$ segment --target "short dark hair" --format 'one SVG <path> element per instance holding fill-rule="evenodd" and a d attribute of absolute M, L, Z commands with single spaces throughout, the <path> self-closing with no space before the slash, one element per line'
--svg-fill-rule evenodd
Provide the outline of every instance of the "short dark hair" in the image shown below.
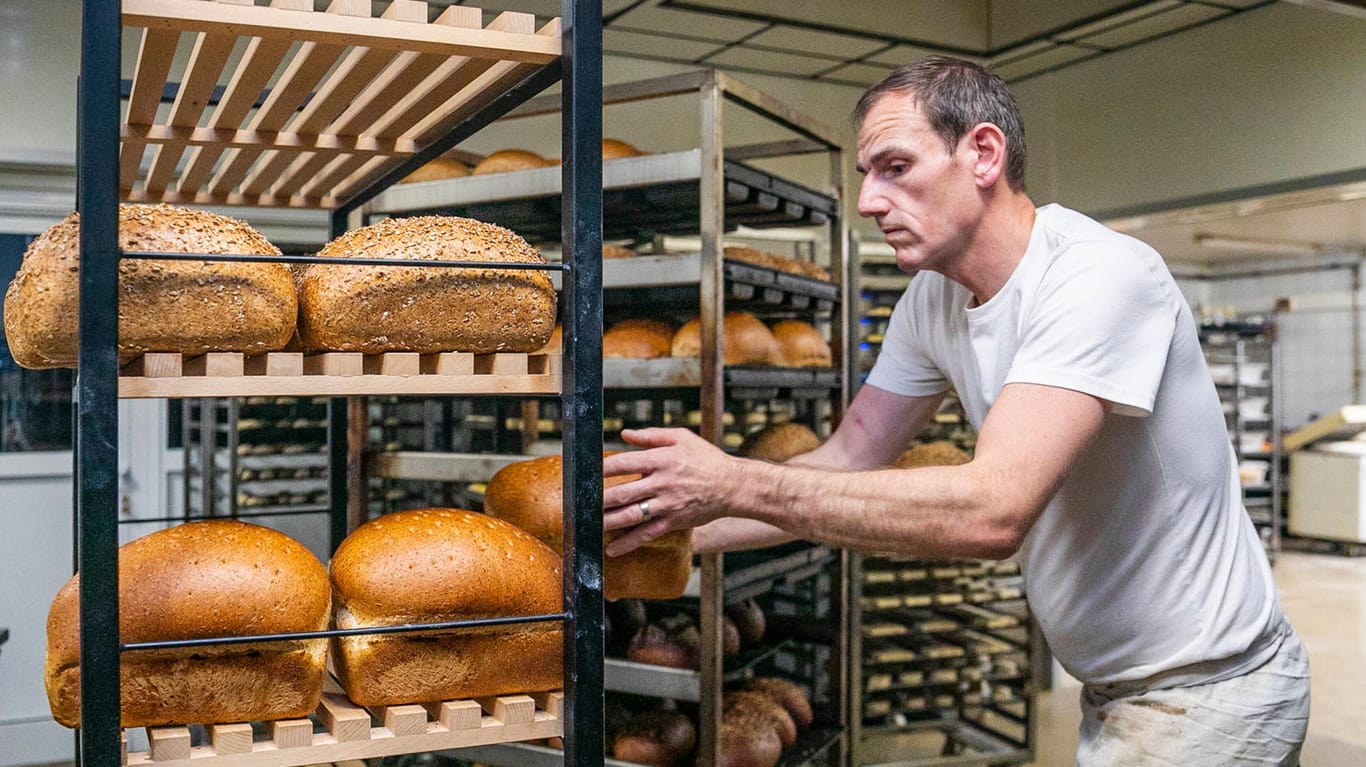
<path fill-rule="evenodd" d="M 855 108 L 853 117 L 856 131 L 860 130 L 867 114 L 878 100 L 891 93 L 906 93 L 919 105 L 932 127 L 952 153 L 960 139 L 975 125 L 985 122 L 996 125 L 1006 137 L 1006 180 L 1011 189 L 1022 191 L 1025 183 L 1026 151 L 1023 123 L 1015 99 L 1000 77 L 969 61 L 936 54 L 899 67 L 883 80 L 865 91 Z"/>

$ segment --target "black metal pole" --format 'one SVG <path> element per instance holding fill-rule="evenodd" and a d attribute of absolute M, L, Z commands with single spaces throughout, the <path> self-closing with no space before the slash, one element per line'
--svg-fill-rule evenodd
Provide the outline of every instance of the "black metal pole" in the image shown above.
<path fill-rule="evenodd" d="M 333 397 L 328 399 L 328 495 L 330 508 L 329 525 L 329 551 L 334 552 L 349 533 L 348 494 L 348 459 L 349 455 L 348 400 L 344 397 Z M 347 231 L 348 211 L 333 210 L 329 219 L 329 237 L 335 239 Z"/>
<path fill-rule="evenodd" d="M 120 719 L 117 541 L 118 456 L 117 437 L 117 363 L 118 181 L 121 4 L 116 0 L 84 0 L 82 18 L 82 49 L 78 89 L 77 206 L 81 214 L 78 333 L 77 414 L 75 446 L 77 530 L 81 584 L 80 595 L 81 714 L 80 761 L 84 767 L 118 767 L 121 758 Z"/>
<path fill-rule="evenodd" d="M 565 690 L 564 731 L 566 767 L 602 766 L 604 757 L 604 726 L 603 677 L 604 628 L 602 583 L 602 342 L 602 173 L 601 150 L 602 117 L 601 0 L 562 0 L 563 35 L 562 140 L 562 250 L 570 269 L 565 275 L 561 299 L 565 304 L 563 327 L 566 359 L 562 397 L 565 455 L 563 481 L 565 546 L 570 558 L 564 574 L 565 611 L 569 614 L 564 635 Z"/>

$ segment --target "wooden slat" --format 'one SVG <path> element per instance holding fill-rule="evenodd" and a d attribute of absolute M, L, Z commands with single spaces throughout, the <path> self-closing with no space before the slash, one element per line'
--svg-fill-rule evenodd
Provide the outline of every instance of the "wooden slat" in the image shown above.
<path fill-rule="evenodd" d="M 312 720 L 306 719 L 275 720 L 269 723 L 270 737 L 276 748 L 283 749 L 301 748 L 312 745 Z"/>
<path fill-rule="evenodd" d="M 228 377 L 194 377 L 164 378 L 120 377 L 118 395 L 122 398 L 167 398 L 233 396 L 356 396 L 379 395 L 550 395 L 560 393 L 563 378 L 558 375 L 484 375 L 462 376 L 432 375 L 406 376 L 322 375 L 286 376 L 243 376 Z"/>
<path fill-rule="evenodd" d="M 185 376 L 193 377 L 197 376 L 220 377 L 236 377 L 244 375 L 244 354 L 240 352 L 211 352 L 206 354 L 189 357 L 185 359 L 183 363 Z"/>
<path fill-rule="evenodd" d="M 210 741 L 215 753 L 221 755 L 247 753 L 252 749 L 253 737 L 252 726 L 248 723 L 234 723 L 209 725 Z"/>
<path fill-rule="evenodd" d="M 534 721 L 536 709 L 535 702 L 531 697 L 524 695 L 486 697 L 476 699 L 480 706 L 491 716 L 505 724 L 522 724 Z"/>
<path fill-rule="evenodd" d="M 421 355 L 420 370 L 422 374 L 446 376 L 463 376 L 474 375 L 474 355 L 468 353 L 449 352 L 445 353 Z"/>
<path fill-rule="evenodd" d="M 146 731 L 152 760 L 159 762 L 189 759 L 191 748 L 191 737 L 188 728 L 181 726 L 170 726 L 166 727 L 147 727 Z"/>
<path fill-rule="evenodd" d="M 497 353 L 485 355 L 474 355 L 474 374 L 479 375 L 526 375 L 528 371 L 527 355 L 522 353 Z"/>
<path fill-rule="evenodd" d="M 187 127 L 126 125 L 121 127 L 121 138 L 157 145 L 183 148 L 189 146 L 219 146 L 224 148 L 255 147 L 276 147 L 296 150 L 324 152 L 329 156 L 339 153 L 351 153 L 365 156 L 402 154 L 414 152 L 420 147 L 410 140 L 368 137 L 341 136 L 288 131 L 276 132 L 241 129 L 217 129 L 209 127 Z"/>
<path fill-rule="evenodd" d="M 360 20 L 351 16 L 319 14 L 302 26 L 290 12 L 269 8 L 210 5 L 198 0 L 122 0 L 124 26 L 176 29 L 191 31 L 231 31 L 234 35 L 281 36 L 291 40 L 362 46 L 394 51 L 410 50 L 414 52 L 502 59 L 542 64 L 553 61 L 560 56 L 560 39 L 433 25 L 412 28 L 405 22 L 383 19 Z"/>
<path fill-rule="evenodd" d="M 227 60 L 237 40 L 237 36 L 224 31 L 212 34 L 202 33 L 197 36 L 168 119 L 167 124 L 176 127 L 192 127 L 197 125 Z M 154 153 L 145 184 L 148 193 L 157 194 L 166 188 L 183 153 L 183 147 L 160 147 Z M 238 8 L 220 0 L 212 7 Z M 212 4 L 199 3 L 205 7 Z"/>
<path fill-rule="evenodd" d="M 295 352 L 271 352 L 263 355 L 255 355 L 247 357 L 245 361 L 244 371 L 246 375 L 287 376 L 303 375 L 303 354 Z"/>
<path fill-rule="evenodd" d="M 183 355 L 176 353 L 148 352 L 130 362 L 123 368 L 122 373 L 129 376 L 154 377 L 179 377 L 183 375 Z"/>
<path fill-rule="evenodd" d="M 154 202 L 163 202 L 171 204 L 270 207 L 283 207 L 317 209 L 335 207 L 335 199 L 329 196 L 313 198 L 296 195 L 277 197 L 270 195 L 260 195 L 250 196 L 234 193 L 220 195 L 204 192 L 185 194 L 169 191 L 155 197 L 150 196 L 145 191 L 136 189 L 125 194 L 125 201 L 137 203 Z"/>
<path fill-rule="evenodd" d="M 420 374 L 419 354 L 411 352 L 389 352 L 376 355 L 366 355 L 363 362 L 363 372 L 368 375 L 408 376 Z"/>
<path fill-rule="evenodd" d="M 557 718 L 563 717 L 563 709 L 564 693 L 560 691 L 533 693 L 532 696 L 538 708 Z"/>
<path fill-rule="evenodd" d="M 306 131 L 317 130 L 335 135 L 347 135 L 333 126 L 334 121 L 354 103 L 360 93 L 384 71 L 396 57 L 392 50 L 358 47 L 353 49 L 314 96 L 294 123 Z M 269 165 L 261 169 L 264 176 L 260 178 L 249 176 L 242 189 L 249 193 L 269 189 L 276 194 L 297 189 L 334 158 L 330 155 L 306 154 L 295 158 L 286 168 L 269 169 Z M 423 25 L 427 23 L 426 4 L 412 0 L 394 0 L 381 15 L 383 19 Z"/>
<path fill-rule="evenodd" d="M 260 93 L 283 60 L 291 44 L 288 40 L 260 38 L 253 38 L 239 62 L 219 104 L 214 111 L 208 127 L 219 129 L 237 129 L 248 115 Z M 193 151 L 176 186 L 183 192 L 193 192 L 201 188 L 209 178 L 215 164 L 224 151 L 222 146 L 200 146 Z M 272 0 L 272 7 L 297 11 L 312 11 L 312 0 Z M 129 119 L 129 124 L 137 124 L 142 121 Z"/>
<path fill-rule="evenodd" d="M 482 708 L 477 702 L 468 700 L 459 700 L 425 704 L 425 708 L 432 718 L 449 730 L 453 731 L 475 729 L 480 728 L 482 719 Z"/>
<path fill-rule="evenodd" d="M 381 718 L 383 726 L 396 736 L 403 737 L 423 734 L 427 727 L 427 711 L 422 705 L 399 705 L 384 707 Z"/>
<path fill-rule="evenodd" d="M 342 694 L 324 693 L 317 708 L 317 715 L 330 734 L 339 742 L 366 740 L 371 737 L 371 716 L 366 710 L 355 705 Z"/>
<path fill-rule="evenodd" d="M 155 120 L 156 115 L 179 40 L 179 33 L 172 30 L 143 30 L 131 88 L 126 122 L 149 124 Z M 124 142 L 120 150 L 120 188 L 124 190 L 132 189 L 138 177 L 145 144 Z"/>
<path fill-rule="evenodd" d="M 359 376 L 363 374 L 363 354 L 356 352 L 329 352 L 304 357 L 304 372 L 306 376 L 333 376 L 338 377 Z"/>

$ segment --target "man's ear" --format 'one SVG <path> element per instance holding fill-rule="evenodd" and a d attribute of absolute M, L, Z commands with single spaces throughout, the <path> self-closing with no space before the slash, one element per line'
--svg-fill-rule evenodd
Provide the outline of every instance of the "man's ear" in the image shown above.
<path fill-rule="evenodd" d="M 978 187 L 984 189 L 992 187 L 1004 175 L 1006 166 L 1006 143 L 1004 135 L 1000 128 L 991 123 L 983 122 L 973 126 L 964 138 L 971 157 L 972 168 Z"/>

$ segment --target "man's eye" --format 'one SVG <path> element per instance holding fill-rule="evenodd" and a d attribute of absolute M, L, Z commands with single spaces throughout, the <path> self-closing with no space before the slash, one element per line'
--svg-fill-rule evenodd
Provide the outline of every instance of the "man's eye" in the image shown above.
<path fill-rule="evenodd" d="M 885 166 L 883 170 L 883 175 L 887 177 L 896 177 L 905 173 L 909 166 L 905 163 L 892 163 Z"/>

